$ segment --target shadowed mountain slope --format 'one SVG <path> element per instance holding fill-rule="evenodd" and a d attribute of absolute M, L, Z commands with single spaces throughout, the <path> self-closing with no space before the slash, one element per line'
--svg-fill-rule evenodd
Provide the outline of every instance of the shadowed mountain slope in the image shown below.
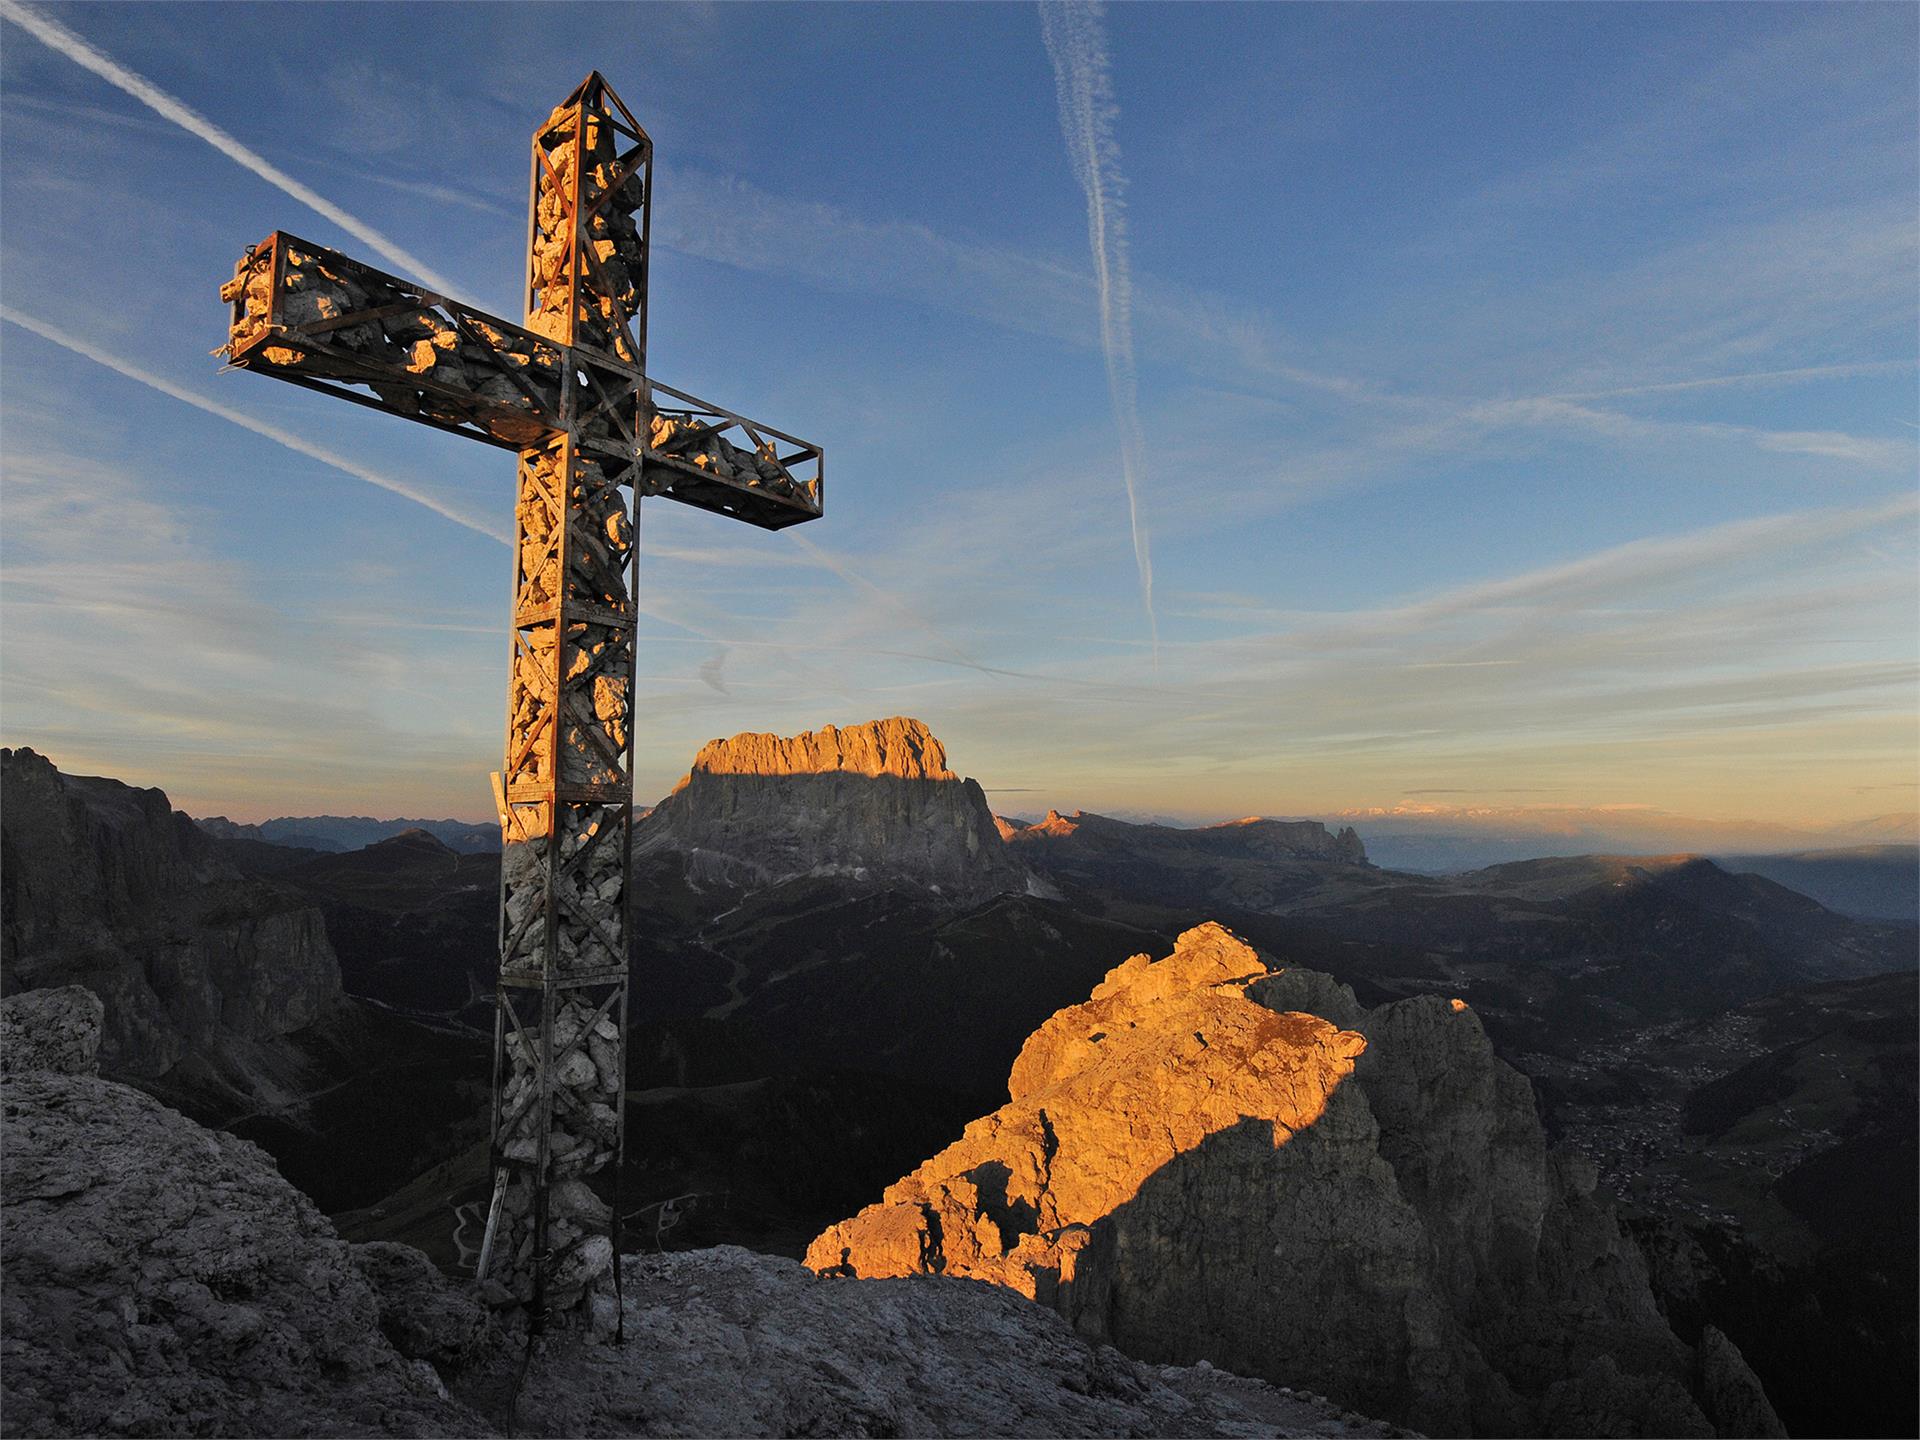
<path fill-rule="evenodd" d="M 8 993 L 82 984 L 103 1002 L 101 1072 L 133 1083 L 195 1117 L 266 1144 L 291 1178 L 324 1205 L 366 1204 L 468 1140 L 485 1112 L 485 1050 L 479 1043 L 422 1028 L 348 998 L 318 894 L 276 877 L 243 874 L 218 842 L 170 807 L 164 794 L 101 778 L 67 776 L 31 750 L 0 751 L 0 886 L 4 904 L 0 976 Z M 341 856 L 326 862 L 391 875 L 391 867 Z"/>
<path fill-rule="evenodd" d="M 370 846 L 410 830 L 423 830 L 460 853 L 496 853 L 501 849 L 498 824 L 451 820 L 398 819 L 381 820 L 370 817 L 325 815 L 301 817 L 280 817 L 253 824 L 234 822 L 221 815 L 197 820 L 198 827 L 217 839 L 249 841 L 325 853 L 347 852 Z"/>
<path fill-rule="evenodd" d="M 1171 905 L 1230 906 L 1260 910 L 1283 906 L 1331 881 L 1364 884 L 1365 849 L 1350 828 L 1332 834 L 1318 821 L 1282 821 L 1256 817 L 1192 830 L 1155 824 L 1134 824 L 1083 811 L 1067 817 L 1051 811 L 1042 821 L 1026 827 L 1002 819 L 998 824 L 1013 851 L 1031 867 L 1061 886 L 1127 894 L 1141 901 Z"/>
<path fill-rule="evenodd" d="M 208 1069 L 215 1081 L 250 1091 L 245 1053 L 323 1019 L 342 1003 L 338 965 L 316 909 L 272 885 L 245 879 L 222 859 L 215 845 L 157 789 L 139 790 L 108 778 L 67 776 L 33 750 L 0 750 L 0 977 L 7 991 L 85 983 L 107 1006 L 101 1060 L 110 1073 L 155 1080 L 189 1061 Z"/>
<path fill-rule="evenodd" d="M 1759 875 L 1810 896 L 1834 911 L 1859 918 L 1920 921 L 1920 846 L 1891 844 L 1776 855 L 1731 856 L 1718 862 L 1731 871 Z"/>

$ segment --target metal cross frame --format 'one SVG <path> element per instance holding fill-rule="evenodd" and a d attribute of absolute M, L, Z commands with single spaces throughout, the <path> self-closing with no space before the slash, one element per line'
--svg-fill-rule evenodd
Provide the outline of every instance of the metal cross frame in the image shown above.
<path fill-rule="evenodd" d="M 624 1151 L 638 554 L 635 526 L 642 497 L 661 496 L 772 530 L 818 518 L 824 504 L 821 448 L 647 378 L 646 336 L 653 142 L 596 71 L 533 133 L 524 324 L 517 325 L 281 231 L 247 251 L 221 296 L 231 303 L 230 363 L 519 453 L 505 758 L 494 787 L 503 835 L 490 1153 L 495 1186 L 477 1272 L 486 1279 L 499 1252 L 506 1289 L 527 1306 L 536 1332 L 552 1309 L 571 1310 L 592 1299 L 609 1269 L 618 1288 L 618 1174 Z M 611 1205 L 583 1182 L 611 1167 Z"/>

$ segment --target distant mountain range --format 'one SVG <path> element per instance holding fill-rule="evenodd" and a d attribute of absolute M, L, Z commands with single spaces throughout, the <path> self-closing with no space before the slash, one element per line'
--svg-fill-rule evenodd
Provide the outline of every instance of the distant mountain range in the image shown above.
<path fill-rule="evenodd" d="M 1912 845 L 1920 841 L 1920 814 L 1892 813 L 1829 827 L 1798 827 L 1768 822 L 1708 820 L 1641 806 L 1549 806 L 1477 807 L 1431 804 L 1346 809 L 1317 817 L 1332 825 L 1350 825 L 1358 832 L 1374 862 L 1386 868 L 1427 873 L 1451 873 L 1524 859 L 1582 854 L 1669 854 L 1687 852 L 1727 856 L 1757 856 L 1865 846 Z"/>
<path fill-rule="evenodd" d="M 380 820 L 367 816 L 326 816 L 280 817 L 254 824 L 237 823 L 221 815 L 196 820 L 201 829 L 218 839 L 259 841 L 275 845 L 331 853 L 359 850 L 414 829 L 427 832 L 458 853 L 491 853 L 501 850 L 499 827 L 496 823 L 452 820 L 402 819 Z"/>
<path fill-rule="evenodd" d="M 1331 831 L 1354 835 L 1365 859 L 1384 870 L 1436 875 L 1456 874 L 1524 860 L 1590 854 L 1649 855 L 1704 854 L 1734 873 L 1761 875 L 1811 897 L 1838 913 L 1869 919 L 1920 921 L 1920 817 L 1893 813 L 1820 832 L 1752 822 L 1705 821 L 1644 808 L 1521 807 L 1501 809 L 1432 806 L 1352 809 L 1316 818 Z M 323 815 L 277 818 L 248 825 L 217 816 L 195 822 L 215 838 L 327 853 L 349 853 L 412 831 L 423 831 L 461 855 L 499 852 L 499 830 L 491 822 Z M 1192 826 L 1170 816 L 1123 813 L 1089 820 L 1177 848 L 1199 848 L 1233 839 L 1245 820 Z M 1033 840 L 1047 835 L 1048 818 L 1020 815 L 1002 826 L 1009 839 L 1020 830 Z M 1314 822 L 1269 821 L 1245 834 L 1250 839 Z M 249 869 L 277 868 L 262 862 Z"/>
<path fill-rule="evenodd" d="M 1690 853 L 1742 859 L 1741 869 L 1760 870 L 1743 862 L 1816 852 L 1920 846 L 1920 813 L 1896 812 L 1824 827 L 1702 819 L 1643 806 L 1531 806 L 1489 807 L 1406 802 L 1391 807 L 1357 807 L 1284 818 L 1318 821 L 1334 831 L 1350 827 L 1364 844 L 1368 860 L 1385 869 L 1431 874 L 1457 873 L 1520 860 L 1586 854 L 1664 855 Z M 1116 809 L 1103 812 L 1108 819 L 1144 826 L 1184 830 L 1217 828 L 1221 817 L 1183 816 Z M 1044 823 L 1040 811 L 1000 811 L 1003 817 L 1023 827 Z M 1847 912 L 1892 919 L 1910 915 L 1910 910 L 1852 910 Z"/>
<path fill-rule="evenodd" d="M 1720 863 L 1731 872 L 1759 875 L 1811 897 L 1838 913 L 1869 919 L 1920 920 L 1920 845 L 1889 844 L 1775 855 L 1721 857 Z"/>

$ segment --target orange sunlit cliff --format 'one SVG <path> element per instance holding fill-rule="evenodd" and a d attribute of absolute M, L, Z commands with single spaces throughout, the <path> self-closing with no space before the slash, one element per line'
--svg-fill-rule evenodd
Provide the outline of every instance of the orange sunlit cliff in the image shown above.
<path fill-rule="evenodd" d="M 753 731 L 707 742 L 696 755 L 689 774 L 674 789 L 684 789 L 697 774 L 739 774 L 765 776 L 787 776 L 838 773 L 917 780 L 959 780 L 948 767 L 944 747 L 921 720 L 898 716 L 843 728 L 832 725 L 791 737 Z"/>
<path fill-rule="evenodd" d="M 1219 926 L 1209 925 L 1182 936 L 1175 954 L 1154 965 L 1142 954 L 1112 971 L 1087 1003 L 1056 1012 L 1027 1042 L 1011 1070 L 1009 1105 L 969 1126 L 960 1140 L 888 1190 L 880 1203 L 818 1237 L 807 1254 L 808 1265 L 871 1277 L 933 1272 L 988 1279 L 1049 1302 L 1075 1278 L 1075 1261 L 1095 1222 L 1134 1199 L 1147 1179 L 1209 1138 L 1253 1118 L 1268 1124 L 1274 1146 L 1321 1119 L 1331 1092 L 1350 1074 L 1363 1037 L 1305 1013 L 1279 1014 L 1246 998 L 1246 983 L 1267 972 L 1255 954 Z"/>
<path fill-rule="evenodd" d="M 1496 1057 L 1470 1006 L 1427 994 L 1368 1009 L 1326 974 L 1271 966 L 1222 926 L 1207 923 L 1182 935 L 1166 959 L 1138 955 L 1109 972 L 1087 1002 L 1060 1010 L 1031 1035 L 1010 1072 L 1009 1101 L 862 1211 L 818 1236 L 805 1259 L 819 1273 L 873 1278 L 928 1273 L 990 1280 L 1059 1310 L 1084 1334 L 1146 1360 L 1213 1365 L 1313 1390 L 1431 1434 L 1781 1434 L 1739 1352 L 1713 1331 L 1696 1351 L 1676 1338 L 1657 1310 L 1639 1254 L 1595 1195 L 1593 1171 L 1574 1155 L 1548 1151 L 1527 1080 Z"/>

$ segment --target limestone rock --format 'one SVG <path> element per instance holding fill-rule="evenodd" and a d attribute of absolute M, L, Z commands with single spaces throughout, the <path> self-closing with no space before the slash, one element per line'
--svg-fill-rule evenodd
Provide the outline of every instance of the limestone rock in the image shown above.
<path fill-rule="evenodd" d="M 26 992 L 0 1000 L 0 1073 L 13 1074 L 39 1070 L 67 1074 L 97 1075 L 103 1005 L 99 998 L 83 986 L 73 985 Z"/>
<path fill-rule="evenodd" d="M 97 1078 L 41 1073 L 10 1077 L 4 1093 L 4 1165 L 0 1180 L 7 1221 L 0 1237 L 6 1284 L 0 1295 L 0 1379 L 8 1433 L 46 1435 L 386 1435 L 471 1434 L 488 1428 L 476 1416 L 442 1398 L 437 1381 L 410 1366 L 379 1333 L 377 1303 L 344 1242 L 257 1148 L 226 1134 L 209 1132 L 137 1091 Z"/>
<path fill-rule="evenodd" d="M 865 1282 L 823 1280 L 791 1260 L 726 1248 L 625 1259 L 626 1348 L 551 1344 L 536 1356 L 521 1396 L 515 1433 L 556 1435 L 1119 1436 L 1393 1435 L 1406 1433 L 1353 1415 L 1329 1402 L 1215 1371 L 1146 1365 L 1080 1338 L 1056 1316 L 1003 1290 L 956 1280 L 921 1277 Z"/>
<path fill-rule="evenodd" d="M 635 829 L 635 854 L 677 850 L 695 877 L 759 886 L 800 875 L 827 873 L 918 885 L 968 900 L 1026 888 L 1026 873 L 1004 844 L 979 785 L 950 771 L 941 742 L 917 719 L 895 718 L 787 737 L 750 733 L 710 742 L 700 751 L 689 774 Z"/>
<path fill-rule="evenodd" d="M 1715 1326 L 1705 1325 L 1697 1350 L 1699 1371 L 1697 1383 L 1703 1406 L 1722 1440 L 1733 1440 L 1737 1437 L 1763 1437 L 1772 1440 L 1788 1434 L 1740 1350 Z"/>
<path fill-rule="evenodd" d="M 401 1243 L 378 1241 L 351 1246 L 352 1260 L 376 1296 L 379 1328 L 400 1354 L 411 1360 L 425 1360 L 436 1366 L 457 1369 L 470 1364 L 501 1339 L 493 1327 L 490 1313 L 471 1288 L 449 1282 L 423 1252 Z"/>
<path fill-rule="evenodd" d="M 904 717 L 894 717 L 842 729 L 831 724 L 818 731 L 787 738 L 763 733 L 745 733 L 704 745 L 694 760 L 693 773 L 785 776 L 842 773 L 912 780 L 959 780 L 948 767 L 944 747 L 922 722 Z"/>
<path fill-rule="evenodd" d="M 1713 1437 L 1716 1433 L 1690 1399 L 1685 1388 L 1671 1378 L 1624 1373 L 1611 1355 L 1599 1354 L 1587 1360 L 1578 1373 L 1553 1381 L 1541 1402 L 1541 1433 L 1563 1436 L 1646 1435 L 1669 1437 Z"/>
<path fill-rule="evenodd" d="M 266 883 L 244 879 L 220 858 L 214 842 L 157 789 L 141 790 L 111 779 L 66 775 L 32 749 L 0 750 L 0 974 L 10 992 L 81 983 L 104 1003 L 98 1063 L 106 1074 L 156 1080 L 186 1059 L 269 1042 L 315 1022 L 342 1003 L 340 972 L 318 909 L 296 903 Z"/>
<path fill-rule="evenodd" d="M 793 1261 L 729 1248 L 624 1260 L 626 1347 L 556 1333 L 534 1347 L 516 1407 L 507 1401 L 528 1350 L 523 1336 L 495 1325 L 465 1282 L 446 1279 L 418 1252 L 390 1242 L 349 1247 L 251 1144 L 200 1127 L 135 1090 L 95 1078 L 40 1073 L 12 1078 L 4 1098 L 4 1231 L 0 1233 L 0 1398 L 7 1434 L 60 1435 L 688 1435 L 1400 1436 L 1329 1401 L 1209 1369 L 1145 1365 L 1077 1336 L 1059 1317 L 993 1287 L 930 1277 L 854 1283 L 821 1279 Z"/>
<path fill-rule="evenodd" d="M 162 904 L 205 882 L 235 878 L 218 857 L 210 840 L 185 816 L 171 810 L 161 790 L 136 788 L 111 779 L 63 774 L 47 758 L 30 749 L 0 750 L 0 785 L 4 785 L 4 835 L 5 956 L 30 955 L 78 935 L 100 935 L 121 924 L 137 922 Z"/>
<path fill-rule="evenodd" d="M 855 1217 L 818 1236 L 806 1259 L 818 1271 L 866 1277 L 932 1273 L 986 1279 L 1056 1308 L 1084 1334 L 1146 1360 L 1196 1362 L 1312 1387 L 1367 1412 L 1442 1433 L 1711 1434 L 1690 1392 L 1694 1359 L 1657 1312 L 1640 1259 L 1578 1165 L 1548 1151 L 1526 1080 L 1497 1059 L 1470 1008 L 1429 995 L 1366 1011 L 1346 988 L 1308 971 L 1277 971 L 1217 924 L 1186 932 L 1165 960 L 1136 957 L 1111 972 L 1086 1003 L 1059 1011 L 1033 1034 L 1011 1071 L 1009 1101 Z"/>
<path fill-rule="evenodd" d="M 1268 973 L 1247 986 L 1248 997 L 1270 1009 L 1283 1012 L 1295 1010 L 1318 1015 L 1346 1028 L 1357 1027 L 1367 1014 L 1349 986 L 1322 972 L 1290 967 Z"/>

